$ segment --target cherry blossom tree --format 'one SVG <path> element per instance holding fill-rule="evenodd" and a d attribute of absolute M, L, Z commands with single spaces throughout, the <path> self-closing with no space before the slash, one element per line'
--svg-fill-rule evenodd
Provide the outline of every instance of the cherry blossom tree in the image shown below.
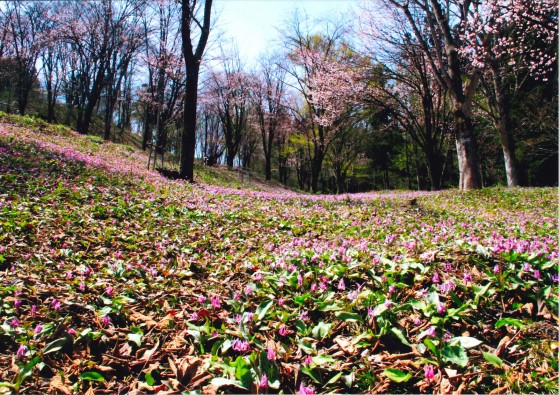
<path fill-rule="evenodd" d="M 289 75 L 295 80 L 294 87 L 298 90 L 306 104 L 304 108 L 308 112 L 310 117 L 305 119 L 311 123 L 306 131 L 310 164 L 311 188 L 313 192 L 317 192 L 319 179 L 325 157 L 334 138 L 348 119 L 354 104 L 358 102 L 365 87 L 360 68 L 354 61 L 353 53 L 347 45 L 341 41 L 345 30 L 339 25 L 334 26 L 324 35 L 312 34 L 307 25 L 296 16 L 291 22 L 287 39 L 287 46 L 292 66 L 288 70 Z"/>
<path fill-rule="evenodd" d="M 515 153 L 515 145 L 510 116 L 511 108 L 516 94 L 521 91 L 526 84 L 535 79 L 544 81 L 551 80 L 557 59 L 556 53 L 557 43 L 557 0 L 485 0 L 476 6 L 473 16 L 462 24 L 462 40 L 468 44 L 461 48 L 461 54 L 471 62 L 472 66 L 483 70 L 482 85 L 488 105 L 487 113 L 492 119 L 498 131 L 503 153 L 508 187 L 518 186 L 519 181 Z"/>

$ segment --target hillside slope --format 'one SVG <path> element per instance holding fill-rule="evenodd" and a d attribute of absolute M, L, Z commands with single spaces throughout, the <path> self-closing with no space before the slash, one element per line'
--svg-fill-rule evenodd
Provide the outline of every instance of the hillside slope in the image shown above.
<path fill-rule="evenodd" d="M 0 392 L 83 393 L 170 393 L 183 391 L 264 393 L 363 392 L 548 392 L 554 389 L 557 372 L 557 328 L 558 264 L 556 191 L 552 189 L 494 189 L 462 193 L 456 192 L 312 196 L 271 189 L 260 191 L 170 180 L 145 169 L 146 156 L 124 146 L 97 142 L 62 128 L 11 119 L 0 124 L 0 284 Z"/>

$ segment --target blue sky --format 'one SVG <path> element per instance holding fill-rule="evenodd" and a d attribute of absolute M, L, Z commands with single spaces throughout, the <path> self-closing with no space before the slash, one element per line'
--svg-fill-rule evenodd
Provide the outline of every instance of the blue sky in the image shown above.
<path fill-rule="evenodd" d="M 224 32 L 224 38 L 231 38 L 235 41 L 240 53 L 246 64 L 250 66 L 260 54 L 279 45 L 277 28 L 283 25 L 284 21 L 290 17 L 295 9 L 305 11 L 311 19 L 330 16 L 337 17 L 345 13 L 351 7 L 356 5 L 359 0 L 213 0 L 218 17 L 216 27 Z"/>

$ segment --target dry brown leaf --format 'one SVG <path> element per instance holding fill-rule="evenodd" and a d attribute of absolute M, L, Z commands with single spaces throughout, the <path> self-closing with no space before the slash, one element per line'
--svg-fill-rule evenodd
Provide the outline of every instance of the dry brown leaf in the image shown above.
<path fill-rule="evenodd" d="M 184 387 L 179 380 L 172 378 L 168 378 L 169 382 L 174 390 L 179 391 L 184 390 Z"/>
<path fill-rule="evenodd" d="M 150 359 L 160 346 L 160 342 L 158 341 L 154 346 L 154 347 L 150 349 L 145 351 L 142 356 L 139 360 L 147 361 L 151 360 Z"/>
<path fill-rule="evenodd" d="M 129 318 L 132 322 L 140 322 L 145 323 L 149 330 L 152 327 L 157 325 L 157 322 L 152 319 L 152 317 L 148 316 L 145 315 L 136 311 L 133 311 Z"/>
<path fill-rule="evenodd" d="M 188 344 L 188 342 L 185 338 L 185 334 L 180 333 L 171 340 L 167 345 L 168 348 L 175 349 L 183 349 L 186 344 Z"/>
<path fill-rule="evenodd" d="M 440 385 L 440 390 L 439 392 L 443 394 L 448 394 L 452 393 L 454 388 L 450 382 L 447 378 L 442 378 Z"/>
<path fill-rule="evenodd" d="M 114 371 L 114 368 L 113 368 L 109 366 L 100 365 L 96 365 L 95 368 L 96 369 L 101 371 L 102 372 L 109 372 Z"/>
<path fill-rule="evenodd" d="M 496 388 L 490 392 L 488 393 L 491 394 L 501 394 L 506 392 L 509 387 L 510 386 L 506 385 L 501 387 Z"/>
<path fill-rule="evenodd" d="M 171 370 L 175 376 L 176 377 L 178 377 L 178 371 L 176 366 L 172 358 L 169 357 L 168 360 L 169 365 Z"/>
<path fill-rule="evenodd" d="M 499 356 L 501 353 L 507 346 L 510 342 L 511 338 L 508 336 L 504 336 L 499 342 L 497 349 L 496 347 L 495 355 Z"/>
<path fill-rule="evenodd" d="M 212 376 L 209 372 L 205 371 L 203 371 L 203 372 L 193 377 L 190 382 L 189 385 L 192 389 L 198 388 L 199 387 L 205 382 L 212 378 Z"/>
<path fill-rule="evenodd" d="M 123 343 L 119 349 L 118 350 L 118 355 L 127 357 L 131 355 L 132 349 L 131 345 L 128 343 Z"/>
<path fill-rule="evenodd" d="M 453 395 L 461 395 L 466 389 L 466 383 L 464 382 L 462 382 L 459 386 L 456 391 L 453 392 Z"/>
<path fill-rule="evenodd" d="M 59 394 L 62 393 L 68 395 L 72 394 L 72 389 L 67 385 L 66 384 L 68 383 L 67 379 L 63 376 L 57 374 L 55 375 L 54 375 L 50 381 L 49 386 L 49 392 L 51 392 L 55 394 Z"/>
<path fill-rule="evenodd" d="M 203 387 L 203 393 L 207 395 L 216 395 L 219 388 L 219 387 L 216 386 L 212 384 L 210 384 L 208 385 Z"/>
<path fill-rule="evenodd" d="M 203 366 L 203 360 L 199 358 L 192 356 L 186 356 L 178 361 L 178 379 L 182 382 L 186 384 L 195 376 L 199 374 L 204 371 Z"/>
<path fill-rule="evenodd" d="M 347 353 L 352 355 L 355 353 L 355 349 L 350 340 L 346 338 L 340 337 L 342 336 L 337 336 L 334 340 L 334 342 L 338 344 L 343 351 Z"/>
<path fill-rule="evenodd" d="M 168 328 L 170 323 L 174 320 L 174 317 L 170 314 L 168 314 L 156 324 L 156 328 L 159 329 L 163 329 Z"/>

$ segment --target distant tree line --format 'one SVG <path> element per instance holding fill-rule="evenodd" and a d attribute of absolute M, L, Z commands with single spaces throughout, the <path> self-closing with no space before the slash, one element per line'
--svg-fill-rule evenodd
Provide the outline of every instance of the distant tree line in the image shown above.
<path fill-rule="evenodd" d="M 447 0 L 375 0 L 364 2 L 351 18 L 352 25 L 327 20 L 311 25 L 309 17 L 296 13 L 281 27 L 281 46 L 260 57 L 257 67 L 247 68 L 234 46 L 216 38 L 211 62 L 203 55 L 210 31 L 211 1 L 124 0 L 74 1 L 10 1 L 0 4 L 0 111 L 37 115 L 51 122 L 68 124 L 84 135 L 93 133 L 114 141 L 134 142 L 163 160 L 166 153 L 167 167 L 177 167 L 181 175 L 192 179 L 194 157 L 207 166 L 225 165 L 261 173 L 264 178 L 314 192 L 342 193 L 378 189 L 438 189 L 457 186 L 464 191 L 497 184 L 512 186 L 557 185 L 557 2 L 553 0 Z"/>

